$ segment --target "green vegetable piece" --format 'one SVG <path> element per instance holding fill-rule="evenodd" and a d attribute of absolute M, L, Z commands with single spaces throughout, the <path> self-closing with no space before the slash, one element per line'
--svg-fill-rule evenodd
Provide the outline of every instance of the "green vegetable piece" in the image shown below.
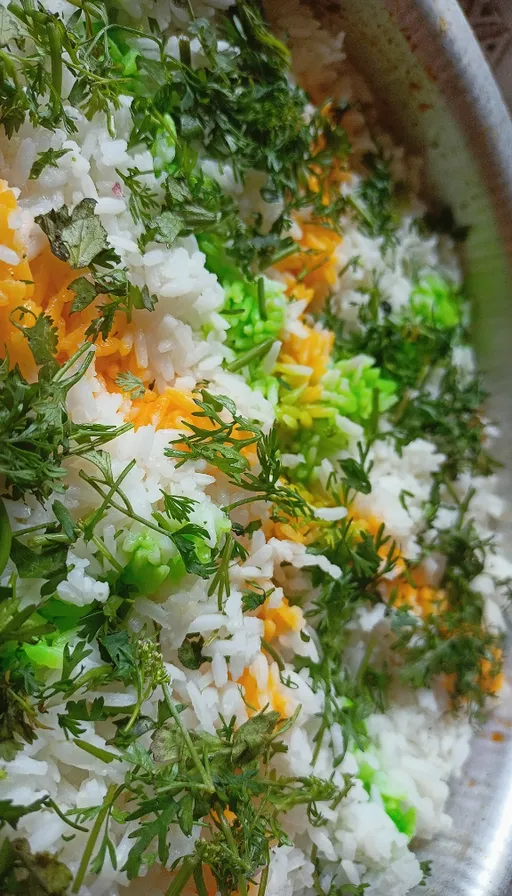
<path fill-rule="evenodd" d="M 407 808 L 405 801 L 401 799 L 382 794 L 382 799 L 386 812 L 400 832 L 406 834 L 409 840 L 413 838 L 416 828 L 416 811 L 414 807 Z"/>
<path fill-rule="evenodd" d="M 461 305 L 459 297 L 453 285 L 437 276 L 427 276 L 414 289 L 411 298 L 411 306 L 415 314 L 426 322 L 443 329 L 453 329 L 461 322 Z"/>
<path fill-rule="evenodd" d="M 242 368 L 247 368 L 249 372 L 249 380 L 253 383 L 261 374 L 261 364 L 274 342 L 278 339 L 284 324 L 284 318 L 287 300 L 279 284 L 261 277 L 255 282 L 240 278 L 232 279 L 228 268 L 226 272 L 227 280 L 223 283 L 225 294 L 225 304 L 222 314 L 229 321 L 230 327 L 227 333 L 226 343 L 234 352 L 236 356 L 227 368 L 234 372 Z"/>
<path fill-rule="evenodd" d="M 371 788 L 372 783 L 375 777 L 375 770 L 370 764 L 363 760 L 359 766 L 358 776 L 363 784 L 364 788 L 368 794 L 370 794 Z"/>
<path fill-rule="evenodd" d="M 62 669 L 64 649 L 71 635 L 70 630 L 67 633 L 56 637 L 52 639 L 49 637 L 45 638 L 41 638 L 37 644 L 27 644 L 23 645 L 23 650 L 28 658 L 34 665 L 60 671 Z M 39 615 L 40 614 L 33 614 L 32 621 Z"/>
<path fill-rule="evenodd" d="M 304 455 L 305 462 L 294 469 L 293 478 L 308 482 L 316 466 L 325 458 L 346 447 L 348 439 L 344 417 L 370 430 L 376 428 L 379 415 L 391 409 L 397 402 L 397 385 L 393 380 L 383 377 L 372 356 L 362 354 L 334 363 L 322 377 L 322 396 L 320 400 L 309 405 L 302 400 L 304 387 L 281 391 L 279 404 L 276 410 L 281 425 L 280 434 L 285 450 Z M 367 494 L 370 489 L 367 479 L 363 485 Z M 310 419 L 309 426 L 305 421 L 309 413 Z"/>
<path fill-rule="evenodd" d="M 126 581 L 138 588 L 141 593 L 150 594 L 155 592 L 163 583 L 167 577 L 170 571 L 170 567 L 164 564 L 157 566 L 152 565 L 146 558 L 143 550 L 139 550 L 126 571 L 125 576 Z"/>
<path fill-rule="evenodd" d="M 379 368 L 374 366 L 374 359 L 367 356 L 362 355 L 360 359 L 351 359 L 339 361 L 325 375 L 323 380 L 324 392 L 324 400 L 336 408 L 339 413 L 348 417 L 355 422 L 361 424 L 370 419 L 372 413 L 375 389 L 379 394 L 379 412 L 383 413 L 390 409 L 396 402 L 396 384 L 391 380 L 381 376 Z"/>
<path fill-rule="evenodd" d="M 132 555 L 123 572 L 123 579 L 126 583 L 134 586 L 143 594 L 150 595 L 157 591 L 170 574 L 172 569 L 174 580 L 178 572 L 176 563 L 162 562 L 162 556 L 161 549 L 156 540 L 150 534 L 144 533 L 137 536 L 132 546 L 125 543 L 124 548 Z M 179 558 L 175 558 L 179 567 Z"/>
<path fill-rule="evenodd" d="M 126 45 L 121 36 L 122 32 L 118 34 L 116 29 L 111 29 L 108 44 L 111 57 L 121 68 L 123 77 L 129 77 L 137 73 L 137 59 L 140 55 L 139 51 L 135 49 L 131 49 Z"/>
<path fill-rule="evenodd" d="M 405 797 L 388 794 L 385 789 L 392 789 L 391 784 L 386 774 L 376 769 L 362 757 L 359 762 L 358 776 L 368 794 L 370 794 L 373 786 L 379 790 L 386 813 L 394 823 L 399 831 L 411 839 L 414 835 L 416 827 L 416 809 L 407 805 Z"/>

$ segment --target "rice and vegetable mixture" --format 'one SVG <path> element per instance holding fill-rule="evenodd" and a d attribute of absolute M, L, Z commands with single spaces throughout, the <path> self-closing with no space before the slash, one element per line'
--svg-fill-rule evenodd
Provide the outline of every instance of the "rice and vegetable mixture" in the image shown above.
<path fill-rule="evenodd" d="M 503 508 L 493 491 L 496 466 L 488 452 L 493 433 L 467 335 L 469 320 L 457 258 L 459 231 L 448 213 L 429 213 L 419 198 L 419 168 L 375 125 L 366 91 L 343 58 L 342 36 L 325 30 L 297 0 L 274 4 L 272 31 L 254 0 L 106 0 L 1 0 L 0 243 L 0 471 L 2 482 L 0 509 L 0 893 L 13 894 L 260 896 L 404 894 L 428 875 L 430 865 L 415 858 L 414 841 L 446 830 L 448 783 L 468 754 L 472 722 L 501 688 L 503 616 L 511 571 L 492 532 Z"/>

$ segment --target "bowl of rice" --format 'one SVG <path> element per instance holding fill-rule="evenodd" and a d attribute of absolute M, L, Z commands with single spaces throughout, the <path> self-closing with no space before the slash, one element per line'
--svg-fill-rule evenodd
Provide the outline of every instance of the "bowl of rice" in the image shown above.
<path fill-rule="evenodd" d="M 456 3 L 386 0 L 259 3 L 254 0 L 14 0 L 0 4 L 0 891 L 3 896 L 194 896 L 404 896 L 408 893 L 497 896 L 510 888 L 511 725 L 505 635 L 512 571 L 507 555 L 507 470 L 510 466 L 510 214 L 512 206 L 512 125 L 468 25 Z"/>

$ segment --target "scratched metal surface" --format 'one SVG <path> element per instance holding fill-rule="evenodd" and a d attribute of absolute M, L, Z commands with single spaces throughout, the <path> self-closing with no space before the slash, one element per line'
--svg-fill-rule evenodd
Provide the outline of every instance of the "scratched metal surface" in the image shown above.
<path fill-rule="evenodd" d="M 311 0 L 317 14 L 320 10 L 326 25 L 345 29 L 347 53 L 365 77 L 379 103 L 381 120 L 410 146 L 425 154 L 432 190 L 452 205 L 460 223 L 471 225 L 465 260 L 468 286 L 476 307 L 475 340 L 492 395 L 491 416 L 503 426 L 500 453 L 505 465 L 502 492 L 512 499 L 511 477 L 512 465 L 512 123 L 481 50 L 456 0 Z M 503 705 L 476 738 L 472 752 L 447 807 L 454 820 L 452 833 L 420 848 L 424 857 L 433 859 L 433 873 L 426 887 L 418 888 L 418 896 L 500 896 L 512 893 L 512 697 L 505 697 Z M 508 659 L 508 674 L 512 683 L 512 659 Z"/>

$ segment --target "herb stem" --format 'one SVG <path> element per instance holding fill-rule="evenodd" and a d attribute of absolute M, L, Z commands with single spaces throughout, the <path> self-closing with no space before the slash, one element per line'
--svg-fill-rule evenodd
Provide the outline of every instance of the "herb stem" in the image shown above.
<path fill-rule="evenodd" d="M 166 892 L 165 896 L 181 896 L 184 889 L 190 878 L 201 861 L 198 855 L 194 856 L 186 856 L 174 878 Z"/>
<path fill-rule="evenodd" d="M 270 645 L 268 641 L 262 638 L 261 643 L 262 648 L 266 651 L 277 664 L 280 672 L 283 672 L 285 668 L 284 662 L 280 656 L 274 648 Z"/>
<path fill-rule="evenodd" d="M 175 705 L 168 683 L 164 682 L 162 685 L 165 701 L 175 722 L 180 729 L 192 760 L 208 793 L 215 793 L 215 788 L 212 781 L 208 777 L 203 764 L 187 730 L 183 724 Z"/>
<path fill-rule="evenodd" d="M 166 793 L 174 795 L 185 789 L 188 790 L 199 793 L 210 792 L 203 783 L 186 781 L 186 783 L 182 781 L 178 781 L 158 788 L 158 794 Z M 219 750 L 219 754 L 225 752 L 227 756 L 230 751 L 225 751 Z"/>
<path fill-rule="evenodd" d="M 202 867 L 201 863 L 194 868 L 193 873 L 194 880 L 197 892 L 197 896 L 208 896 L 208 892 L 204 878 Z"/>
<path fill-rule="evenodd" d="M 50 21 L 47 25 L 47 33 L 50 52 L 51 75 L 52 83 L 52 104 L 53 114 L 58 116 L 61 102 L 62 84 L 62 50 L 56 25 Z"/>
<path fill-rule="evenodd" d="M 324 716 L 318 730 L 314 738 L 315 746 L 312 758 L 312 766 L 315 765 L 318 758 L 323 741 L 324 735 L 327 728 L 327 722 Z"/>
<path fill-rule="evenodd" d="M 279 251 L 275 253 L 272 257 L 269 262 L 269 267 L 271 267 L 290 256 L 297 252 L 297 246 L 295 242 L 290 245 L 285 247 Z"/>
<path fill-rule="evenodd" d="M 46 805 L 52 809 L 67 825 L 76 830 L 82 832 L 89 833 L 89 829 L 73 821 L 65 814 L 61 810 L 54 800 L 48 797 L 46 801 Z"/>
<path fill-rule="evenodd" d="M 87 452 L 95 450 L 106 442 L 114 439 L 133 429 L 133 423 L 126 423 L 116 429 L 106 433 L 87 443 L 86 448 Z M 80 444 L 74 448 L 66 451 L 66 456 L 82 455 L 85 447 Z"/>
<path fill-rule="evenodd" d="M 241 499 L 228 505 L 222 507 L 223 512 L 228 513 L 235 509 L 239 507 L 255 501 L 262 500 L 268 501 L 269 497 L 264 493 L 262 494 L 256 494 L 248 496 L 247 498 Z"/>
<path fill-rule="evenodd" d="M 268 882 L 270 858 L 269 851 L 267 845 L 267 850 L 266 863 L 263 867 L 261 873 L 257 896 L 265 896 L 265 894 Z"/>
<path fill-rule="evenodd" d="M 224 810 L 220 804 L 217 804 L 216 809 L 218 820 L 226 841 L 231 850 L 236 857 L 240 859 L 239 853 L 229 824 L 224 814 Z M 237 878 L 239 896 L 248 896 L 247 884 L 244 876 L 240 873 Z"/>
<path fill-rule="evenodd" d="M 325 896 L 325 893 L 320 883 L 319 879 L 317 863 L 318 848 L 316 844 L 312 848 L 310 859 L 311 863 L 315 866 L 315 871 L 313 875 L 313 886 L 317 896 Z"/>
<path fill-rule="evenodd" d="M 36 525 L 20 529 L 16 529 L 14 532 L 15 537 L 18 538 L 24 536 L 33 532 L 39 531 L 43 529 L 47 530 L 50 526 L 55 525 L 51 522 L 47 522 Z"/>
<path fill-rule="evenodd" d="M 72 893 L 77 894 L 81 887 L 84 880 L 95 845 L 105 819 L 117 794 L 117 788 L 115 784 L 111 784 L 108 790 L 103 804 L 97 816 L 86 844 L 84 852 L 81 859 L 79 867 L 72 886 Z"/>
<path fill-rule="evenodd" d="M 372 403 L 371 414 L 368 426 L 368 441 L 371 442 L 376 438 L 378 431 L 380 408 L 379 409 L 380 399 L 380 391 L 376 386 L 372 391 Z"/>
<path fill-rule="evenodd" d="M 266 298 L 265 293 L 265 289 L 264 278 L 260 277 L 257 282 L 258 300 L 258 304 L 260 316 L 263 320 L 267 320 Z"/>
<path fill-rule="evenodd" d="M 54 382 L 60 382 L 66 374 L 81 356 L 87 352 L 90 352 L 85 360 L 88 367 L 95 355 L 94 350 L 91 350 L 88 343 L 84 343 L 74 354 L 71 358 L 60 367 L 54 378 Z"/>
<path fill-rule="evenodd" d="M 370 638 L 366 647 L 365 652 L 359 667 L 356 674 L 356 681 L 361 682 L 363 679 L 368 667 L 370 660 L 376 644 L 377 639 L 375 634 L 370 637 Z"/>
<path fill-rule="evenodd" d="M 95 510 L 86 521 L 84 524 L 84 530 L 92 530 L 97 523 L 98 523 L 105 512 L 109 503 L 121 484 L 136 464 L 136 459 L 132 459 L 123 470 L 116 480 L 112 482 L 108 492 L 104 495 L 104 499 L 100 507 Z"/>
<path fill-rule="evenodd" d="M 12 60 L 8 54 L 4 51 L 0 51 L 0 59 L 5 67 L 5 71 L 11 76 L 15 85 L 19 90 L 20 84 L 15 65 L 13 64 Z"/>
<path fill-rule="evenodd" d="M 124 515 L 142 524 L 143 526 L 169 538 L 171 534 L 169 531 L 149 520 L 145 519 L 127 508 L 122 506 L 114 500 L 109 499 L 110 506 Z M 99 494 L 105 499 L 106 494 L 98 483 L 81 469 L 79 475 L 85 481 Z M 111 488 L 112 495 L 113 493 Z"/>
<path fill-rule="evenodd" d="M 94 534 L 91 539 L 91 540 L 101 554 L 111 565 L 115 569 L 119 572 L 122 573 L 124 568 L 111 553 L 106 547 L 100 537 Z"/>
<path fill-rule="evenodd" d="M 274 344 L 275 340 L 274 338 L 270 338 L 252 348 L 229 364 L 227 366 L 227 370 L 234 373 L 242 369 L 250 363 L 255 360 L 265 357 L 268 353 Z"/>
<path fill-rule="evenodd" d="M 179 48 L 180 60 L 186 67 L 190 68 L 191 64 L 191 58 L 190 41 L 182 37 L 179 42 Z"/>
<path fill-rule="evenodd" d="M 138 694 L 137 701 L 132 712 L 127 724 L 126 725 L 123 732 L 125 735 L 130 732 L 140 712 L 142 704 L 149 694 L 151 692 L 144 694 L 143 691 L 143 683 L 141 670 L 139 666 L 137 669 L 137 690 Z"/>

